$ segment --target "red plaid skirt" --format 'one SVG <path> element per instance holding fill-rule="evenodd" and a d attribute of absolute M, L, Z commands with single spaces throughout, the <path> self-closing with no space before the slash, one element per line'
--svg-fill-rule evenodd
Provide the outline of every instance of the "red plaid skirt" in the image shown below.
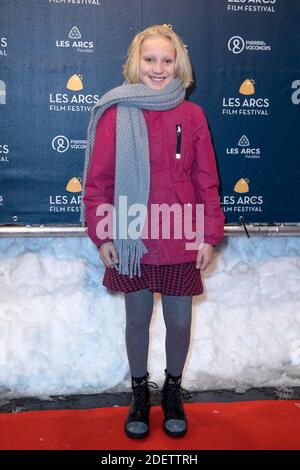
<path fill-rule="evenodd" d="M 103 285 L 107 288 L 113 291 L 127 292 L 131 292 L 147 288 L 152 292 L 158 292 L 162 294 L 179 296 L 190 295 L 188 296 L 200 295 L 203 291 L 200 270 L 196 268 L 196 261 L 170 265 L 163 265 L 141 264 L 141 278 L 137 275 L 132 278 L 127 275 L 120 274 L 115 268 L 106 268 L 103 280 Z"/>

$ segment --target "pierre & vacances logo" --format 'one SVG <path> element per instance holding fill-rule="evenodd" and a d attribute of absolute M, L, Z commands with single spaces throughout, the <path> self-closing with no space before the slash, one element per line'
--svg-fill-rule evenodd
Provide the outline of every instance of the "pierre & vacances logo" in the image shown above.
<path fill-rule="evenodd" d="M 86 149 L 86 140 L 78 139 L 71 139 L 67 137 L 64 135 L 57 135 L 52 139 L 52 143 L 51 145 L 53 150 L 60 154 L 64 153 L 70 149 L 73 150 L 82 150 Z"/>
<path fill-rule="evenodd" d="M 252 40 L 244 39 L 243 37 L 239 36 L 231 36 L 227 42 L 228 50 L 234 54 L 239 54 L 243 52 L 270 52 L 271 50 L 271 46 L 267 44 L 266 43 L 265 41 L 261 40 Z"/>
<path fill-rule="evenodd" d="M 66 93 L 54 92 L 49 94 L 49 110 L 57 112 L 90 112 L 93 106 L 99 99 L 99 95 L 85 94 L 79 92 L 82 92 L 84 88 L 83 81 L 83 76 L 79 74 L 73 74 L 68 80 L 66 86 L 67 90 L 76 92 L 80 93 Z"/>

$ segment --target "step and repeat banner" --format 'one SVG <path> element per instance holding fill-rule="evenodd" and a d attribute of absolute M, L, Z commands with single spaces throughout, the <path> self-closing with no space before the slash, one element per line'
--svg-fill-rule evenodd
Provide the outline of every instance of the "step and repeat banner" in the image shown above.
<path fill-rule="evenodd" d="M 300 158 L 299 145 L 300 123 L 300 0 L 0 0 L 0 225 L 47 224 L 79 224 L 83 168 L 87 129 L 91 108 L 102 94 L 123 82 L 122 68 L 130 41 L 137 32 L 152 24 L 167 23 L 181 36 L 188 50 L 193 66 L 196 85 L 186 98 L 202 106 L 207 116 L 216 154 L 221 183 L 220 197 L 227 223 L 239 223 L 241 215 L 246 223 L 300 223 Z"/>

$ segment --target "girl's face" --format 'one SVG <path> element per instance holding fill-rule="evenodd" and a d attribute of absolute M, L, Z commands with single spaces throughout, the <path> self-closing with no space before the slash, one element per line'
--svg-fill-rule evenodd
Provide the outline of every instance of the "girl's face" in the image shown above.
<path fill-rule="evenodd" d="M 175 51 L 174 47 L 169 39 L 162 37 L 157 37 L 144 40 L 141 46 L 140 51 L 139 72 L 140 70 L 140 80 L 151 89 L 156 90 L 162 90 L 175 76 Z"/>

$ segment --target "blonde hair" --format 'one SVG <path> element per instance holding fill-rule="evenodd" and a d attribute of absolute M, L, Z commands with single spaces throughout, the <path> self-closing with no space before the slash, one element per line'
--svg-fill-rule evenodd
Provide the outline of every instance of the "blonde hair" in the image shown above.
<path fill-rule="evenodd" d="M 153 25 L 138 33 L 134 38 L 130 44 L 127 53 L 127 59 L 123 69 L 123 74 L 126 80 L 130 83 L 138 83 L 141 81 L 139 71 L 140 51 L 143 41 L 150 38 L 163 37 L 170 40 L 175 50 L 175 77 L 182 80 L 184 88 L 187 88 L 194 83 L 192 71 L 192 66 L 186 49 L 181 39 L 172 29 L 171 25 L 164 24 L 162 25 Z"/>

